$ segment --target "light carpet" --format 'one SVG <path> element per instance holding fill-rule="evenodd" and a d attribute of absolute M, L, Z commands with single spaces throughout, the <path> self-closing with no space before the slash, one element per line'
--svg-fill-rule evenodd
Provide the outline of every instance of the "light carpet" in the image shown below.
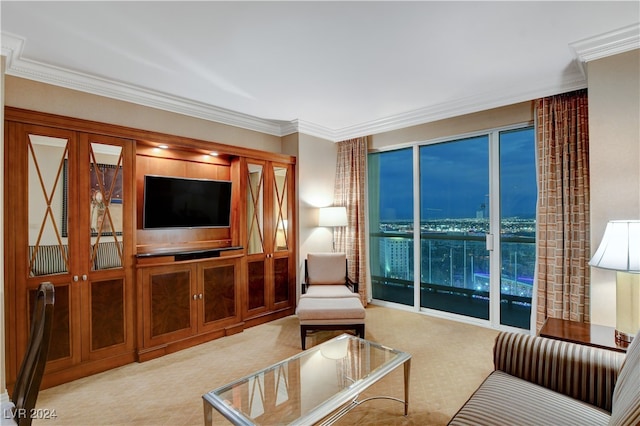
<path fill-rule="evenodd" d="M 41 391 L 37 405 L 40 409 L 55 410 L 56 419 L 33 421 L 35 425 L 203 425 L 203 394 L 213 389 L 298 353 L 301 349 L 297 316 L 291 316 L 247 329 L 242 332 L 142 363 L 135 363 Z M 381 306 L 368 305 L 366 315 L 366 339 L 412 354 L 408 417 L 403 416 L 402 404 L 389 400 L 374 400 L 360 405 L 336 424 L 345 425 L 444 425 L 450 419 L 492 370 L 492 348 L 497 332 L 489 329 Z M 361 397 L 383 394 L 403 397 L 403 375 L 400 367 L 366 391 Z M 306 340 L 308 348 L 341 333 L 339 332 L 316 332 Z M 228 425 L 225 419 L 214 413 L 214 424 Z"/>

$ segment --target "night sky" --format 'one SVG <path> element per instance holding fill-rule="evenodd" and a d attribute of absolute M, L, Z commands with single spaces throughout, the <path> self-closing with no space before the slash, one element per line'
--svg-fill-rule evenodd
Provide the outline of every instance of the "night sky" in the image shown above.
<path fill-rule="evenodd" d="M 421 189 L 421 219 L 466 218 L 476 218 L 476 212 L 485 206 L 488 213 L 489 175 L 489 158 L 488 135 L 463 140 L 429 145 L 420 147 Z M 533 128 L 501 133 L 500 150 L 502 209 L 502 217 L 512 217 L 516 216 L 529 218 L 535 216 L 536 194 L 536 178 Z M 380 221 L 411 220 L 413 208 L 412 148 L 375 154 L 380 156 Z"/>

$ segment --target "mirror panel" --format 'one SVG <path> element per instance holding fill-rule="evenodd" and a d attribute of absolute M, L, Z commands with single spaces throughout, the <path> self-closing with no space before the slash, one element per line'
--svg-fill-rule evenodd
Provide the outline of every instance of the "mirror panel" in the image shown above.
<path fill-rule="evenodd" d="M 289 246 L 288 239 L 288 220 L 287 216 L 288 202 L 287 196 L 288 192 L 288 175 L 286 167 L 273 165 L 274 185 L 274 216 L 275 220 L 274 227 L 275 232 L 274 239 L 274 245 L 275 251 L 287 251 Z"/>
<path fill-rule="evenodd" d="M 66 273 L 70 271 L 67 227 L 68 215 L 67 207 L 68 175 L 68 140 L 54 137 L 30 134 L 28 140 L 28 230 L 29 252 L 29 276 L 39 276 Z"/>
<path fill-rule="evenodd" d="M 90 158 L 89 177 L 90 187 L 87 201 L 90 211 L 90 230 L 92 253 L 91 262 L 92 270 L 99 270 L 117 268 L 121 268 L 123 264 L 123 205 L 124 199 L 123 188 L 123 147 L 92 142 L 89 151 Z"/>
<path fill-rule="evenodd" d="M 264 217 L 263 207 L 264 203 L 263 199 L 264 195 L 264 171 L 262 165 L 249 163 L 248 166 L 247 217 L 248 233 L 247 253 L 250 254 L 264 253 L 263 223 Z"/>

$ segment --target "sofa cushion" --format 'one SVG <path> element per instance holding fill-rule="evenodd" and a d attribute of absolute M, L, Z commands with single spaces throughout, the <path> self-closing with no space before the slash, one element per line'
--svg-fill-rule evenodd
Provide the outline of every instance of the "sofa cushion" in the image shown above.
<path fill-rule="evenodd" d="M 344 285 L 312 285 L 307 288 L 306 293 L 299 296 L 302 298 L 312 297 L 317 298 L 324 298 L 359 297 L 359 294 L 352 292 L 349 288 Z"/>
<path fill-rule="evenodd" d="M 496 369 L 476 391 L 451 421 L 449 425 L 494 425 L 498 426 L 509 425 L 607 425 L 609 420 L 609 413 L 596 407 L 500 371 Z"/>
<path fill-rule="evenodd" d="M 309 284 L 337 284 L 344 285 L 346 281 L 346 257 L 344 253 L 309 253 L 307 256 L 307 271 Z"/>
<path fill-rule="evenodd" d="M 296 311 L 301 324 L 322 324 L 363 323 L 366 314 L 365 309 L 359 299 L 349 297 L 347 298 L 301 298 Z"/>
<path fill-rule="evenodd" d="M 640 424 L 640 332 L 638 332 L 628 349 L 627 354 L 621 369 L 614 389 L 613 398 L 613 404 L 610 425 L 636 425 Z"/>

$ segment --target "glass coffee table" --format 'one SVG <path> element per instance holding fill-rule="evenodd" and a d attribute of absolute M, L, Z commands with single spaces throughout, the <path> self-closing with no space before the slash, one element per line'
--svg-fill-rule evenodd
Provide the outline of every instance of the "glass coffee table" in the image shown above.
<path fill-rule="evenodd" d="M 294 356 L 228 384 L 203 394 L 205 425 L 211 425 L 214 408 L 234 425 L 268 425 L 279 424 L 308 425 L 316 423 L 332 424 L 353 408 L 368 400 L 382 398 L 395 400 L 404 404 L 404 415 L 408 414 L 408 405 L 411 355 L 400 351 L 347 334 L 335 338 L 306 350 Z M 366 389 L 400 366 L 404 366 L 404 399 L 387 396 L 376 396 L 359 400 L 359 395 Z"/>

